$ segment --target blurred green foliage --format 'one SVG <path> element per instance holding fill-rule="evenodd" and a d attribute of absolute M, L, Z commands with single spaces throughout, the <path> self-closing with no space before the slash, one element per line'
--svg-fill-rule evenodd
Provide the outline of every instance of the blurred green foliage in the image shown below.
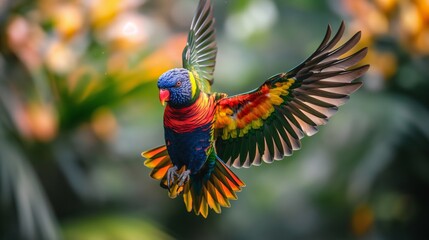
<path fill-rule="evenodd" d="M 214 1 L 219 52 L 217 60 L 214 90 L 234 94 L 255 88 L 269 76 L 292 68 L 312 53 L 322 39 L 327 24 L 332 24 L 335 29 L 344 18 L 349 34 L 363 30 L 362 46 L 370 46 L 367 62 L 373 66 L 364 79 L 364 87 L 352 96 L 350 100 L 315 137 L 303 139 L 303 148 L 281 162 L 235 171 L 248 184 L 230 209 L 225 209 L 221 215 L 211 214 L 206 220 L 187 212 L 181 199 L 170 200 L 166 192 L 148 176 L 149 170 L 143 167 L 140 151 L 163 144 L 162 108 L 158 102 L 156 80 L 164 71 L 181 65 L 181 56 L 196 1 L 141 0 L 73 1 L 47 0 L 0 0 L 0 239 L 208 239 L 424 239 L 429 225 L 428 189 L 429 185 L 429 94 L 429 5 L 426 0 L 361 0 L 300 1 L 272 0 Z"/>
<path fill-rule="evenodd" d="M 93 218 L 84 219 L 80 219 L 76 222 L 66 223 L 63 229 L 64 238 L 72 240 L 75 239 L 83 240 L 104 239 L 115 239 L 132 240 L 136 239 L 147 240 L 155 240 L 160 239 L 164 240 L 173 239 L 147 222 L 149 221 L 142 219 L 128 217 L 114 216 L 110 216 L 101 216 Z"/>

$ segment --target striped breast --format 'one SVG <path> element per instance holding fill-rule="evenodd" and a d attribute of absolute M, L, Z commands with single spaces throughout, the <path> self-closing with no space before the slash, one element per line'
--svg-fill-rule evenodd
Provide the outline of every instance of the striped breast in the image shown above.
<path fill-rule="evenodd" d="M 192 132 L 199 128 L 207 125 L 213 123 L 214 116 L 215 110 L 215 99 L 213 95 L 208 96 L 208 95 L 202 92 L 196 101 L 191 105 L 187 107 L 181 108 L 175 108 L 168 106 L 165 108 L 164 119 L 164 126 L 172 130 L 177 133 L 187 133 Z"/>

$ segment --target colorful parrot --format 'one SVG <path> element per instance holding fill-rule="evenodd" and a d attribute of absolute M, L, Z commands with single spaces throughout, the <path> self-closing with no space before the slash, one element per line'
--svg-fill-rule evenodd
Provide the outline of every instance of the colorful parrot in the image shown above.
<path fill-rule="evenodd" d="M 362 76 L 368 69 L 370 65 L 356 66 L 367 54 L 367 47 L 343 57 L 360 41 L 361 32 L 357 33 L 342 45 L 335 47 L 342 37 L 345 27 L 343 22 L 332 40 L 330 25 L 321 44 L 311 56 L 292 70 L 272 76 L 258 88 L 252 91 L 230 97 L 226 94 L 211 91 L 217 51 L 212 7 L 209 0 L 200 0 L 190 28 L 187 44 L 183 52 L 183 67 L 170 70 L 161 75 L 158 81 L 159 97 L 162 105 L 166 105 L 164 115 L 165 145 L 143 152 L 146 167 L 152 168 L 151 177 L 160 181 L 162 187 L 167 188 L 171 199 L 182 193 L 187 211 L 207 217 L 209 207 L 217 213 L 221 213 L 221 207 L 230 207 L 230 200 L 238 199 L 236 194 L 245 184 L 229 169 L 230 165 L 236 168 L 258 166 L 263 162 L 269 163 L 291 155 L 292 151 L 300 149 L 300 140 L 306 135 L 311 136 L 318 131 L 318 126 L 326 124 L 328 120 L 349 97 L 349 95 L 361 87 L 362 83 L 354 80 Z"/>

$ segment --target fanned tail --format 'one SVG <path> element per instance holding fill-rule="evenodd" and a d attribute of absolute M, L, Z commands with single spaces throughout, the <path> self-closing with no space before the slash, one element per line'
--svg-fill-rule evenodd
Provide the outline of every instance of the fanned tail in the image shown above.
<path fill-rule="evenodd" d="M 184 201 L 188 212 L 194 210 L 196 216 L 200 214 L 205 218 L 207 217 L 209 208 L 214 210 L 217 213 L 221 213 L 221 207 L 230 207 L 230 203 L 229 200 L 236 200 L 237 198 L 236 192 L 239 192 L 245 185 L 220 159 L 216 158 L 214 163 L 214 167 L 209 174 L 191 176 L 191 181 L 189 181 L 185 184 L 183 192 Z"/>
<path fill-rule="evenodd" d="M 169 168 L 173 166 L 165 145 L 156 148 L 143 152 L 142 156 L 147 159 L 144 163 L 146 167 L 153 169 L 150 175 L 153 178 L 161 181 L 161 186 L 165 188 L 169 190 L 169 197 L 173 198 L 182 193 L 187 211 L 191 212 L 193 209 L 196 215 L 201 215 L 205 218 L 207 217 L 209 208 L 214 210 L 217 213 L 221 213 L 221 207 L 230 207 L 230 200 L 237 200 L 236 192 L 239 192 L 245 185 L 228 167 L 225 163 L 214 155 L 212 159 L 207 160 L 208 164 L 206 164 L 204 169 L 198 174 L 194 175 L 182 186 L 177 185 L 178 181 L 173 181 L 172 186 L 168 189 L 166 176 Z M 183 166 L 178 172 L 179 174 L 186 170 Z"/>

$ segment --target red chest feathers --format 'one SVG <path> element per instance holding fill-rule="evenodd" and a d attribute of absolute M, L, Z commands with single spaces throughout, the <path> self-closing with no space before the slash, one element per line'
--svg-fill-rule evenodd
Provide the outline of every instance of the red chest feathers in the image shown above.
<path fill-rule="evenodd" d="M 215 100 L 213 96 L 208 96 L 202 92 L 199 98 L 190 106 L 178 109 L 168 106 L 165 108 L 164 117 L 164 126 L 171 129 L 176 132 L 181 133 L 187 132 L 191 132 L 200 127 L 206 126 L 208 124 L 213 122 L 215 110 Z"/>

